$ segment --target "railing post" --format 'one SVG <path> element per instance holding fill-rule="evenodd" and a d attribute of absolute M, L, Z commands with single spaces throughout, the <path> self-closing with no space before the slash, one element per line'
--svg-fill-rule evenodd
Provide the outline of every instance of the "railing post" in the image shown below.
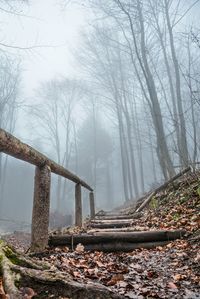
<path fill-rule="evenodd" d="M 75 187 L 75 226 L 77 226 L 81 227 L 82 225 L 82 207 L 81 190 L 81 186 L 78 182 Z"/>
<path fill-rule="evenodd" d="M 35 170 L 34 196 L 32 216 L 31 240 L 31 251 L 35 252 L 44 250 L 48 243 L 48 234 L 49 220 L 50 198 L 51 171 L 50 166 L 45 165 L 41 167 L 37 166 Z"/>
<path fill-rule="evenodd" d="M 93 219 L 95 218 L 95 206 L 94 197 L 94 193 L 92 192 L 91 191 L 89 195 L 90 201 L 90 218 Z"/>

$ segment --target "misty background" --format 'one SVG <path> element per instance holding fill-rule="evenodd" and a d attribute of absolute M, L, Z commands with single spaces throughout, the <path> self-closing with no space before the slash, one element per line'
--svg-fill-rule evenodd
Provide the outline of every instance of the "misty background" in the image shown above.
<path fill-rule="evenodd" d="M 110 209 L 135 200 L 148 191 L 169 178 L 181 169 L 190 165 L 196 167 L 199 157 L 200 63 L 200 40 L 199 29 L 200 1 L 170 0 L 112 0 L 74 1 L 54 0 L 6 1 L 0 0 L 1 30 L 0 35 L 0 126 L 76 174 L 83 179 L 94 188 L 97 209 Z M 34 166 L 0 153 L 0 227 L 7 228 L 14 221 L 16 229 L 25 229 L 30 227 L 33 198 Z M 74 184 L 56 175 L 52 175 L 51 202 L 51 215 L 57 211 L 60 215 L 74 215 Z M 85 217 L 89 214 L 89 193 L 83 190 L 83 205 Z"/>

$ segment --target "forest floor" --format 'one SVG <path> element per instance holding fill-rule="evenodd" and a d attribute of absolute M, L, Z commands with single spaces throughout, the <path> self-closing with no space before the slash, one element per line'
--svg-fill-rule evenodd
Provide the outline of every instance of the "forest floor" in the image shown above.
<path fill-rule="evenodd" d="M 55 293 L 49 284 L 45 286 L 41 283 L 36 283 L 30 280 L 26 286 L 32 288 L 35 292 L 28 297 L 25 291 L 23 298 L 87 298 L 136 298 L 140 299 L 147 298 L 175 298 L 194 299 L 200 298 L 200 178 L 199 173 L 196 175 L 192 174 L 188 174 L 170 185 L 163 191 L 155 195 L 147 208 L 145 208 L 141 218 L 133 220 L 132 226 L 137 231 L 165 229 L 163 230 L 185 229 L 187 233 L 184 239 L 171 242 L 162 247 L 160 246 L 153 249 L 137 249 L 128 253 L 118 252 L 120 253 L 86 252 L 83 245 L 77 245 L 76 249 L 72 251 L 67 247 L 58 247 L 46 250 L 43 254 L 38 255 L 33 259 L 37 261 L 47 262 L 50 266 L 51 271 L 57 271 L 64 274 L 75 282 L 88 286 L 94 284 L 105 286 L 107 291 L 106 295 L 101 297 L 99 294 L 85 296 L 77 295 L 63 296 L 61 290 Z M 20 233 L 16 233 L 5 237 L 6 241 L 20 251 L 26 251 L 29 245 L 30 239 L 28 234 Z M 131 214 L 133 210 L 133 206 L 126 210 L 126 214 Z M 22 290 L 26 285 L 22 284 Z"/>

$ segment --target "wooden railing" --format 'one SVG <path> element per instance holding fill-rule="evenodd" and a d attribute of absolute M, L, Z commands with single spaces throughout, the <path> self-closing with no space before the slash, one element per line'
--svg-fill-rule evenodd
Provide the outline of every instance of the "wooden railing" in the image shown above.
<path fill-rule="evenodd" d="M 76 183 L 75 188 L 75 225 L 82 226 L 82 210 L 81 187 L 83 187 L 90 191 L 89 197 L 91 218 L 93 218 L 95 214 L 94 194 L 92 188 L 85 182 L 77 176 L 30 146 L 24 143 L 9 133 L 2 129 L 0 129 L 0 151 L 16 158 L 27 162 L 36 166 L 35 173 L 34 194 L 32 216 L 31 241 L 31 251 L 34 252 L 44 250 L 48 243 L 49 212 L 50 204 L 51 171 L 52 172 Z"/>

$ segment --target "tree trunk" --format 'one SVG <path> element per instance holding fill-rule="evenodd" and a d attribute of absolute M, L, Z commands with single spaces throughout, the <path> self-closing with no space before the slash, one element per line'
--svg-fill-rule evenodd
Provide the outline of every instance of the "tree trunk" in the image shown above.
<path fill-rule="evenodd" d="M 178 111 L 179 115 L 180 127 L 180 141 L 181 145 L 180 152 L 180 159 L 182 162 L 183 167 L 187 167 L 189 162 L 188 151 L 187 143 L 186 130 L 185 119 L 183 109 L 182 99 L 181 92 L 181 85 L 180 76 L 179 65 L 178 61 L 174 44 L 174 40 L 172 28 L 169 15 L 169 7 L 167 1 L 168 0 L 164 0 L 165 2 L 165 13 L 167 22 L 167 26 L 169 34 L 170 45 L 172 57 L 172 60 L 174 65 L 176 84 L 176 94 Z"/>
<path fill-rule="evenodd" d="M 145 36 L 144 24 L 142 12 L 141 4 L 139 0 L 137 0 L 137 8 L 139 19 L 141 36 L 140 39 L 141 57 L 139 52 L 137 40 L 134 30 L 134 25 L 130 13 L 125 8 L 122 3 L 118 0 L 118 5 L 128 18 L 130 25 L 131 32 L 135 49 L 136 55 L 145 79 L 148 90 L 150 101 L 150 105 L 151 113 L 157 138 L 158 156 L 162 171 L 166 179 L 173 176 L 175 174 L 172 161 L 169 152 L 164 131 L 164 129 L 162 117 L 161 110 L 157 95 L 156 88 L 153 76 L 150 69 L 147 57 L 146 49 Z"/>
<path fill-rule="evenodd" d="M 146 81 L 152 105 L 151 108 L 152 116 L 156 133 L 157 140 L 158 154 L 159 159 L 163 172 L 165 179 L 167 179 L 166 170 L 168 173 L 169 177 L 171 177 L 175 174 L 168 148 L 164 131 L 162 116 L 161 110 L 157 95 L 154 79 L 150 70 L 146 54 L 145 39 L 145 35 L 143 17 L 142 12 L 141 5 L 139 0 L 137 0 L 137 7 L 139 15 L 139 19 L 141 30 L 141 52 L 144 65 L 144 67 L 146 75 Z"/>

